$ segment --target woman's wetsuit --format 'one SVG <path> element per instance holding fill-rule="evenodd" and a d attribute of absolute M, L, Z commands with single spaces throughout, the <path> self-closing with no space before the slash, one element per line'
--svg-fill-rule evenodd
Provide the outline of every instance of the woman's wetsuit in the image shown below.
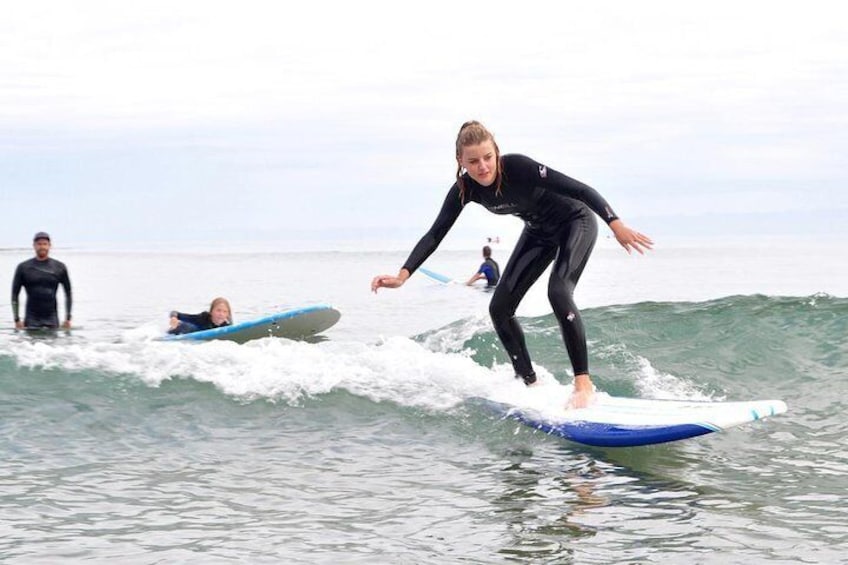
<path fill-rule="evenodd" d="M 230 321 L 226 321 L 219 325 L 215 325 L 212 321 L 210 313 L 207 310 L 199 314 L 187 314 L 175 311 L 171 311 L 170 317 L 176 317 L 180 322 L 175 328 L 171 328 L 167 333 L 176 335 L 189 333 L 231 325 Z"/>
<path fill-rule="evenodd" d="M 588 359 L 585 333 L 579 312 L 573 299 L 573 292 L 594 245 L 597 235 L 597 225 L 592 211 L 609 223 L 618 218 L 604 198 L 592 188 L 523 155 L 514 154 L 502 156 L 500 194 L 496 193 L 497 181 L 488 187 L 476 183 L 466 172 L 462 177 L 465 188 L 464 200 L 457 183 L 452 186 L 433 225 L 414 248 L 403 267 L 411 274 L 433 253 L 459 216 L 466 202 L 476 202 L 495 214 L 513 214 L 525 221 L 525 227 L 507 264 L 490 303 L 490 313 L 497 333 L 509 355 L 516 373 L 529 385 L 536 380 L 522 330 L 514 315 L 520 300 L 552 261 L 554 262 L 549 281 L 548 296 L 559 323 L 575 375 L 588 373 Z"/>

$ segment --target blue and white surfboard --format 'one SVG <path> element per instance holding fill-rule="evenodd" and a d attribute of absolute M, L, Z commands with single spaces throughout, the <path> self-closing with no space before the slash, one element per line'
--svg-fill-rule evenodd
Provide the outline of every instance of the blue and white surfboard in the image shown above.
<path fill-rule="evenodd" d="M 764 400 L 729 402 L 715 402 L 627 398 L 599 395 L 597 402 L 586 408 L 567 410 L 563 409 L 561 414 L 542 416 L 532 410 L 500 405 L 500 411 L 506 416 L 543 432 L 587 445 L 609 447 L 639 446 L 680 440 L 720 431 L 787 412 L 787 405 L 782 400 Z"/>
<path fill-rule="evenodd" d="M 291 339 L 303 339 L 311 337 L 333 326 L 340 318 L 340 312 L 325 303 L 304 307 L 291 309 L 256 319 L 238 323 L 227 326 L 178 335 L 166 335 L 161 339 L 169 341 L 200 341 L 220 339 L 242 343 L 252 340 L 267 337 L 279 337 Z"/>

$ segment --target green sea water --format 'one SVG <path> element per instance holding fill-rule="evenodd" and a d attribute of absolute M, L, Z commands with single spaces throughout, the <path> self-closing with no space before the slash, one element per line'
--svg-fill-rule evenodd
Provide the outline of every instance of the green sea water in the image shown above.
<path fill-rule="evenodd" d="M 572 444 L 495 417 L 468 401 L 477 392 L 437 375 L 456 372 L 457 363 L 473 362 L 494 379 L 503 378 L 502 353 L 492 331 L 472 317 L 406 340 L 367 345 L 343 342 L 265 344 L 245 358 L 238 347 L 195 347 L 157 343 L 91 343 L 72 336 L 38 339 L 6 336 L 0 356 L 1 554 L 6 562 L 118 561 L 132 563 L 177 562 L 569 562 L 592 563 L 629 562 L 840 562 L 848 545 L 848 516 L 844 502 L 848 476 L 845 412 L 848 300 L 824 295 L 796 298 L 751 295 L 694 303 L 643 303 L 586 310 L 598 387 L 613 395 L 726 399 L 783 398 L 790 404 L 789 414 L 695 440 L 644 448 L 598 449 Z M 535 361 L 563 383 L 569 378 L 555 319 L 550 315 L 523 320 Z M 420 375 L 382 379 L 380 389 L 370 383 L 389 369 L 417 362 Z M 281 376 L 274 370 L 305 356 L 324 367 L 299 378 L 306 365 Z M 222 376 L 252 362 L 253 386 L 238 387 Z M 156 367 L 177 355 L 188 357 L 157 377 Z M 209 355 L 226 370 L 214 374 L 202 360 Z M 413 394 L 429 375 L 431 391 Z M 349 375 L 320 382 L 322 373 Z"/>
<path fill-rule="evenodd" d="M 781 258 L 737 250 L 709 257 L 717 274 L 682 283 L 673 277 L 695 270 L 702 258 L 674 252 L 637 263 L 623 254 L 607 255 L 601 248 L 581 283 L 593 378 L 600 391 L 619 396 L 712 400 L 783 399 L 788 413 L 691 440 L 638 448 L 591 448 L 546 435 L 484 409 L 478 399 L 519 399 L 531 393 L 515 380 L 486 313 L 489 295 L 457 285 L 445 286 L 414 277 L 401 292 L 370 294 L 368 277 L 402 261 L 403 253 L 253 254 L 79 253 L 66 257 L 75 287 L 75 319 L 81 329 L 52 336 L 30 336 L 0 329 L 0 561 L 8 563 L 842 563 L 848 551 L 848 425 L 845 416 L 848 393 L 848 298 L 839 296 L 839 279 L 803 278 L 815 268 L 774 267 Z M 318 344 L 270 339 L 240 345 L 221 342 L 194 344 L 159 342 L 170 309 L 200 310 L 218 293 L 230 297 L 238 320 L 269 311 L 282 304 L 331 302 L 343 316 Z M 559 395 L 572 376 L 555 318 L 543 310 L 544 299 L 529 295 L 518 314 L 545 391 Z M 751 292 L 721 294 L 729 267 L 741 259 L 764 277 L 746 279 Z M 457 271 L 478 259 L 474 251 L 435 257 Z M 775 292 L 790 287 L 816 290 L 795 295 Z M 617 271 L 636 273 L 622 283 Z M 706 287 L 720 296 L 701 298 Z"/>

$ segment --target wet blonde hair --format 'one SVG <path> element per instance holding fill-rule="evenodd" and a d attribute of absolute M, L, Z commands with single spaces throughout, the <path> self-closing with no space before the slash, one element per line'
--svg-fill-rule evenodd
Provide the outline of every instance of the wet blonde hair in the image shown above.
<path fill-rule="evenodd" d="M 462 124 L 456 139 L 456 158 L 458 165 L 456 176 L 456 181 L 459 188 L 461 201 L 465 203 L 465 196 L 466 188 L 462 177 L 463 169 L 460 163 L 463 148 L 472 145 L 478 145 L 486 141 L 491 141 L 494 147 L 497 167 L 496 193 L 499 197 L 501 193 L 502 177 L 501 155 L 497 144 L 491 132 L 479 122 L 475 120 L 470 120 Z"/>
<path fill-rule="evenodd" d="M 233 323 L 232 316 L 232 310 L 228 301 L 228 300 L 222 297 L 216 297 L 211 303 L 209 309 L 210 314 L 218 304 L 223 304 L 227 307 L 228 313 L 227 321 L 231 324 Z"/>

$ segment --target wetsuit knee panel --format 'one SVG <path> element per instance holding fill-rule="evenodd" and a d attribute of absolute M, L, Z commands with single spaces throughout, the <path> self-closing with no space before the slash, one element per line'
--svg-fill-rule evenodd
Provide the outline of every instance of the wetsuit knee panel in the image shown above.
<path fill-rule="evenodd" d="M 518 304 L 507 290 L 506 287 L 497 287 L 489 304 L 489 314 L 493 320 L 508 320 L 514 316 Z"/>

